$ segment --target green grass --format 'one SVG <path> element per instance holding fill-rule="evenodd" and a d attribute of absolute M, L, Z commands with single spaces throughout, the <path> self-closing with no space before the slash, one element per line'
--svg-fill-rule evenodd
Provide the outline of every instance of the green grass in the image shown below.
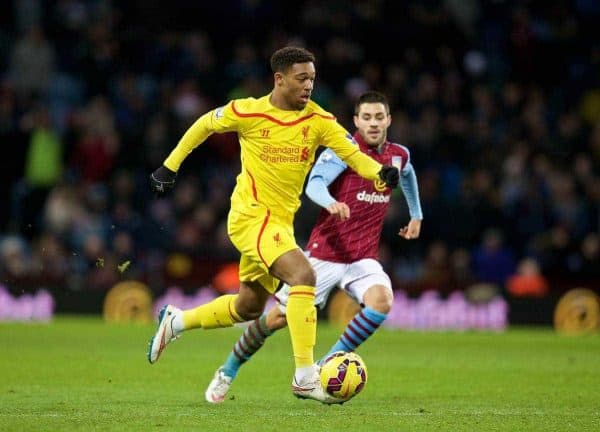
<path fill-rule="evenodd" d="M 240 329 L 189 332 L 169 347 L 157 365 L 148 365 L 145 354 L 146 344 L 155 326 L 125 325 L 108 325 L 95 318 L 62 318 L 50 324 L 0 324 L 0 431 L 114 430 L 133 431 L 141 430 L 258 431 L 439 431 L 600 430 L 600 337 L 596 335 L 581 337 L 558 336 L 548 329 L 515 329 L 505 333 L 428 333 L 382 330 L 359 351 L 368 365 L 369 380 L 364 392 L 343 406 L 324 406 L 314 402 L 294 399 L 289 390 L 293 365 L 287 330 L 277 333 L 241 372 L 231 391 L 232 399 L 216 407 L 205 403 L 203 397 L 205 387 L 240 333 Z M 320 324 L 317 351 L 320 355 L 336 340 L 339 330 Z"/>

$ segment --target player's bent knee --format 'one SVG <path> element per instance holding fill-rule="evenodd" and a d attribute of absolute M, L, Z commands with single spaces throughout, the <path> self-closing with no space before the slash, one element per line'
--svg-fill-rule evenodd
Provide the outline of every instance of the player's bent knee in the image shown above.
<path fill-rule="evenodd" d="M 302 280 L 301 284 L 304 285 L 315 286 L 316 284 L 316 273 L 312 267 L 313 266 L 309 266 L 304 269 L 304 270 L 301 276 L 302 276 Z"/>
<path fill-rule="evenodd" d="M 286 283 L 291 287 L 300 285 L 315 286 L 316 282 L 316 274 L 310 263 L 303 253 L 299 249 L 287 252 L 278 258 L 271 266 L 269 270 L 271 274 L 280 280 Z"/>
<path fill-rule="evenodd" d="M 392 307 L 393 301 L 393 293 L 391 289 L 385 286 L 381 285 L 375 285 L 370 288 L 366 291 L 364 298 L 364 302 L 365 306 L 369 307 L 381 313 L 385 314 L 389 313 Z"/>
<path fill-rule="evenodd" d="M 316 286 L 316 274 L 313 268 L 308 264 L 300 267 L 296 270 L 295 274 L 290 277 L 291 280 L 287 283 L 291 286 L 303 285 L 310 286 Z"/>
<path fill-rule="evenodd" d="M 250 321 L 254 320 L 258 318 L 262 315 L 262 309 L 248 308 L 241 308 L 243 309 L 237 311 L 239 316 L 245 321 Z"/>
<path fill-rule="evenodd" d="M 264 309 L 264 305 L 263 305 L 258 302 L 244 302 L 236 305 L 236 312 L 243 320 L 248 321 L 256 319 L 260 317 Z"/>

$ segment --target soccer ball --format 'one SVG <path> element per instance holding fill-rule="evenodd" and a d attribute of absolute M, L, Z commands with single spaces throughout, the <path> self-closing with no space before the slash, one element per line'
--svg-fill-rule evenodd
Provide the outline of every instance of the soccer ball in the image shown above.
<path fill-rule="evenodd" d="M 320 374 L 321 383 L 325 392 L 335 400 L 331 403 L 344 403 L 352 398 L 362 391 L 367 381 L 367 369 L 365 363 L 359 355 L 353 352 L 349 352 L 337 351 L 328 356 L 322 364 Z"/>

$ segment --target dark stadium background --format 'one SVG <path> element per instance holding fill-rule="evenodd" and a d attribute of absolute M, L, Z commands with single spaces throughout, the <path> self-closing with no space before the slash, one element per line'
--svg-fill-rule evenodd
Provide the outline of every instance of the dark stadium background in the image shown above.
<path fill-rule="evenodd" d="M 386 220 L 380 256 L 396 287 L 416 296 L 429 289 L 445 294 L 485 282 L 509 301 L 513 322 L 549 322 L 558 297 L 573 287 L 600 289 L 599 201 L 600 197 L 600 43 L 596 28 L 600 18 L 600 3 L 592 0 L 558 1 L 459 0 L 395 1 L 175 1 L 31 0 L 0 3 L 0 140 L 5 159 L 0 170 L 0 283 L 15 296 L 45 288 L 57 298 L 57 312 L 100 312 L 105 293 L 117 282 L 132 278 L 146 283 L 157 296 L 174 284 L 189 292 L 210 283 L 222 266 L 238 259 L 224 231 L 229 197 L 239 167 L 237 142 L 234 135 L 213 136 L 184 163 L 175 192 L 168 199 L 156 200 L 150 195 L 147 179 L 197 116 L 234 98 L 263 95 L 273 84 L 267 61 L 272 50 L 287 44 L 302 44 L 318 55 L 315 99 L 351 129 L 353 100 L 365 89 L 381 90 L 390 98 L 393 121 L 388 137 L 409 147 L 418 178 L 424 215 L 421 239 L 407 243 L 395 234 L 409 219 L 403 199 L 396 199 Z M 296 222 L 298 244 L 303 246 L 319 209 L 305 200 Z"/>

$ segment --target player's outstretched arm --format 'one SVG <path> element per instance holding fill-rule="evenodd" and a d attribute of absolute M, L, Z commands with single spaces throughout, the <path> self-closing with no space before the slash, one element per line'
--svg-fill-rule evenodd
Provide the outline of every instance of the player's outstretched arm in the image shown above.
<path fill-rule="evenodd" d="M 196 147 L 202 143 L 211 135 L 215 132 L 220 132 L 215 127 L 213 119 L 217 110 L 213 110 L 203 115 L 195 121 L 192 125 L 184 134 L 177 145 L 172 151 L 163 164 L 172 171 L 177 172 L 180 166 L 185 159 Z"/>
<path fill-rule="evenodd" d="M 382 165 L 360 151 L 357 144 L 352 135 L 343 128 L 337 121 L 325 120 L 321 124 L 321 144 L 334 151 L 336 155 L 361 176 L 369 180 L 380 180 L 379 172 L 381 171 Z"/>
<path fill-rule="evenodd" d="M 311 171 L 305 192 L 312 201 L 324 208 L 331 214 L 336 216 L 342 221 L 350 218 L 350 212 L 349 207 L 344 203 L 338 201 L 329 193 L 328 186 L 348 167 L 332 150 L 328 149 L 322 152 L 315 165 Z"/>
<path fill-rule="evenodd" d="M 178 169 L 186 157 L 201 143 L 212 133 L 207 126 L 208 121 L 207 116 L 209 113 L 201 117 L 188 129 L 179 142 L 161 166 L 150 175 L 150 186 L 153 193 L 159 197 L 164 195 L 174 187 Z"/>
<path fill-rule="evenodd" d="M 335 121 L 327 120 L 322 125 L 322 144 L 331 149 L 349 166 L 361 176 L 366 179 L 371 180 L 383 180 L 388 187 L 395 188 L 398 186 L 399 178 L 399 170 L 395 167 L 387 165 L 383 166 L 370 157 L 360 151 L 356 142 L 350 133 Z"/>
<path fill-rule="evenodd" d="M 398 168 L 388 165 L 382 165 L 363 153 L 354 145 L 347 142 L 341 143 L 344 148 L 342 150 L 347 156 L 343 157 L 343 161 L 361 176 L 369 180 L 382 180 L 388 187 L 393 188 L 398 187 L 400 175 Z M 336 147 L 335 151 L 339 154 Z"/>
<path fill-rule="evenodd" d="M 406 199 L 411 219 L 408 225 L 399 230 L 399 235 L 406 239 L 415 239 L 419 237 L 421 228 L 421 222 L 423 218 L 420 202 L 417 180 L 415 171 L 411 163 L 407 162 L 401 172 L 400 182 L 400 186 Z"/>
<path fill-rule="evenodd" d="M 239 120 L 231 108 L 233 101 L 227 105 L 208 112 L 196 120 L 192 125 L 184 134 L 177 145 L 164 162 L 163 165 L 153 172 L 150 177 L 151 190 L 157 195 L 162 195 L 174 187 L 177 172 L 185 159 L 196 147 L 205 141 L 208 137 L 214 133 L 219 133 L 237 130 L 239 126 Z"/>

